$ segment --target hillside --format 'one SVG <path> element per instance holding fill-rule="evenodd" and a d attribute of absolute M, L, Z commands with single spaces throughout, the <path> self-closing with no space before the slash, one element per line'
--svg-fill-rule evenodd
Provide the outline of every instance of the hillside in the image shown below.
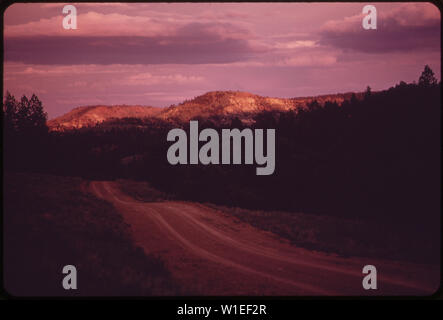
<path fill-rule="evenodd" d="M 251 119 L 254 114 L 265 111 L 285 111 L 298 109 L 315 100 L 321 105 L 328 101 L 334 101 L 340 103 L 351 98 L 352 93 L 336 94 L 325 95 L 310 97 L 286 98 L 281 98 L 265 97 L 245 92 L 233 91 L 212 91 L 170 107 L 164 108 L 140 106 L 94 106 L 80 107 L 76 108 L 64 115 L 48 121 L 49 130 L 61 130 L 93 126 L 99 123 L 113 119 L 132 118 L 155 118 L 168 121 L 186 122 L 192 119 L 201 118 L 217 118 L 219 119 L 237 117 L 245 122 Z M 358 98 L 362 98 L 362 93 L 356 93 Z"/>
<path fill-rule="evenodd" d="M 188 121 L 195 118 L 224 117 L 238 116 L 243 121 L 251 118 L 253 114 L 265 111 L 285 111 L 300 108 L 316 99 L 322 105 L 327 101 L 335 101 L 340 103 L 344 100 L 351 98 L 352 93 L 325 95 L 311 97 L 283 98 L 265 97 L 245 92 L 233 91 L 213 91 L 184 102 L 178 105 L 169 107 L 159 114 L 159 117 L 166 120 L 171 119 L 182 121 Z M 362 93 L 357 93 L 357 97 L 361 97 Z"/>
<path fill-rule="evenodd" d="M 162 109 L 157 107 L 141 106 L 118 105 L 110 106 L 102 106 L 86 106 L 74 108 L 74 109 L 64 115 L 48 121 L 48 127 L 52 130 L 58 130 L 80 128 L 82 127 L 93 126 L 104 121 L 112 119 L 131 118 L 141 118 L 152 117 L 158 114 Z"/>
<path fill-rule="evenodd" d="M 213 116 L 217 116 L 221 117 L 225 116 L 242 115 L 260 112 L 267 110 L 288 110 L 294 108 L 294 104 L 291 99 L 271 98 L 263 97 L 245 92 L 221 91 L 213 91 L 184 102 L 178 105 L 167 108 L 159 115 L 163 119 L 176 119 L 182 121 L 188 121 L 196 117 L 207 118 Z"/>

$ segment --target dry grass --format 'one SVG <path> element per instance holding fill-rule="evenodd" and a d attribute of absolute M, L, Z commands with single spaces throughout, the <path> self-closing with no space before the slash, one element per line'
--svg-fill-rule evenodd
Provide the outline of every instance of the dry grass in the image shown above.
<path fill-rule="evenodd" d="M 113 206 L 83 191 L 86 182 L 79 178 L 73 178 L 36 174 L 6 173 L 4 180 L 4 228 L 5 232 L 4 245 L 4 261 L 5 287 L 10 294 L 20 296 L 49 295 L 53 296 L 66 295 L 118 295 L 171 295 L 180 293 L 174 284 L 170 274 L 158 257 L 145 255 L 142 249 L 133 245 L 128 227 Z M 78 273 L 78 291 L 65 291 L 60 284 L 63 278 L 62 267 L 69 264 L 76 266 Z"/>
<path fill-rule="evenodd" d="M 271 232 L 291 241 L 294 245 L 312 250 L 334 253 L 347 257 L 353 256 L 364 257 L 369 257 L 427 263 L 435 263 L 432 259 L 435 255 L 425 249 L 432 247 L 432 243 L 426 239 L 418 239 L 410 236 L 410 232 L 399 225 L 394 226 L 369 220 L 342 218 L 320 215 L 291 212 L 250 210 L 234 207 L 229 207 L 210 204 L 205 204 L 233 216 L 257 228 Z"/>
<path fill-rule="evenodd" d="M 117 182 L 119 187 L 121 191 L 127 194 L 137 200 L 145 202 L 155 202 L 169 200 L 173 200 L 172 196 L 169 195 L 154 188 L 147 182 L 130 180 L 123 179 L 119 179 L 115 182 Z"/>

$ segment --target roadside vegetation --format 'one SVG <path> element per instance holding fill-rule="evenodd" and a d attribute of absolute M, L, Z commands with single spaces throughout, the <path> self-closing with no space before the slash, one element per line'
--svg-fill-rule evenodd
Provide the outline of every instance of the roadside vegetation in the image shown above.
<path fill-rule="evenodd" d="M 161 260 L 157 257 L 145 254 L 141 248 L 134 245 L 130 235 L 129 228 L 120 215 L 111 204 L 96 198 L 85 190 L 87 182 L 80 178 L 61 177 L 44 174 L 6 173 L 4 177 L 4 270 L 5 288 L 11 295 L 26 296 L 43 295 L 58 296 L 62 295 L 73 296 L 116 295 L 120 296 L 157 295 L 173 295 L 180 294 L 180 290 L 174 282 Z M 78 289 L 66 291 L 62 286 L 62 270 L 65 265 L 75 265 L 78 273 Z"/>
<path fill-rule="evenodd" d="M 282 211 L 272 211 L 252 210 L 235 207 L 230 207 L 204 203 L 210 207 L 223 213 L 234 217 L 259 229 L 271 232 L 284 239 L 288 240 L 295 246 L 311 250 L 333 254 L 337 254 L 344 257 L 362 257 L 426 263 L 434 263 L 435 258 L 429 250 L 421 250 L 425 248 L 429 248 L 436 244 L 426 237 L 420 238 L 409 237 L 415 231 L 407 226 L 400 226 L 395 229 L 382 221 L 378 222 L 371 219 L 333 217 L 328 215 L 324 215 Z"/>
<path fill-rule="evenodd" d="M 136 200 L 144 202 L 156 202 L 169 200 L 173 200 L 173 197 L 151 186 L 148 182 L 144 181 L 139 181 L 124 179 L 117 179 L 116 182 L 121 191 L 126 194 L 130 196 Z"/>

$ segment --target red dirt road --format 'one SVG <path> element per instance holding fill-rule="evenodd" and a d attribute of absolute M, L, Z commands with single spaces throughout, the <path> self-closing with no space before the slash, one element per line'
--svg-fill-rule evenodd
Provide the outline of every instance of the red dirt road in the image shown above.
<path fill-rule="evenodd" d="M 136 244 L 143 248 L 146 253 L 158 255 L 184 289 L 186 295 L 372 295 L 430 295 L 438 289 L 440 272 L 438 266 L 419 265 L 408 263 L 373 259 L 353 258 L 343 258 L 335 255 L 306 250 L 295 246 L 271 233 L 259 230 L 226 214 L 197 203 L 172 201 L 160 202 L 140 202 L 121 192 L 114 182 L 95 181 L 90 183 L 90 190 L 98 197 L 112 203 L 122 215 L 126 223 L 130 225 L 133 238 Z M 376 266 L 378 275 L 378 290 L 364 290 L 362 286 L 363 275 L 362 270 L 367 263 Z"/>

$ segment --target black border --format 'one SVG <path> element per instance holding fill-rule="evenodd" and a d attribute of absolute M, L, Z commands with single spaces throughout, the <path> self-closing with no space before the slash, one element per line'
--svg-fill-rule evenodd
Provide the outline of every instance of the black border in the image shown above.
<path fill-rule="evenodd" d="M 127 300 L 138 300 L 149 301 L 149 315 L 160 311 L 165 317 L 165 307 L 176 316 L 176 308 L 186 303 L 195 306 L 212 306 L 220 304 L 263 304 L 267 305 L 268 314 L 263 316 L 256 316 L 252 318 L 268 318 L 279 315 L 290 315 L 283 312 L 279 313 L 276 308 L 287 308 L 293 313 L 296 302 L 307 302 L 313 300 L 328 301 L 351 300 L 425 300 L 443 300 L 443 278 L 442 253 L 440 253 L 440 286 L 433 294 L 426 296 L 386 296 L 382 295 L 366 296 L 99 296 L 60 296 L 30 296 L 16 297 L 7 292 L 4 286 L 4 277 L 3 268 L 4 264 L 3 249 L 3 196 L 2 197 L 2 211 L 0 223 L 0 229 L 2 230 L 0 271 L 2 275 L 0 279 L 0 300 L 30 300 L 34 301 L 53 300 L 63 301 L 70 300 Z M 6 0 L 0 3 L 0 23 L 2 28 L 1 37 L 1 63 L 2 76 L 0 88 L 3 103 L 3 86 L 4 72 L 3 68 L 4 58 L 4 14 L 7 8 L 16 3 L 188 3 L 192 2 L 217 3 L 255 2 L 280 3 L 292 2 L 305 3 L 387 3 L 406 3 L 410 2 L 423 3 L 429 3 L 434 5 L 440 10 L 440 35 L 443 36 L 443 25 L 442 21 L 443 11 L 443 0 L 432 0 L 426 1 L 418 0 L 390 1 L 376 0 L 372 1 L 350 0 L 329 1 L 325 0 L 309 1 L 271 1 L 257 0 L 235 1 L 231 0 L 225 1 L 165 1 L 159 0 L 145 1 L 141 0 L 131 1 L 120 1 L 116 0 L 104 1 L 89 1 L 85 0 L 73 1 L 47 1 L 43 0 L 17 1 Z M 440 212 L 440 244 L 443 249 L 443 214 Z M 443 42 L 441 41 L 440 61 L 441 75 L 443 75 L 443 62 L 442 58 Z M 442 131 L 443 110 L 441 110 L 440 119 L 440 138 L 443 138 Z M 233 315 L 225 315 L 217 314 L 218 318 L 238 317 Z M 440 139 L 440 159 L 441 159 L 443 144 Z M 3 156 L 1 157 L 1 168 L 3 174 Z M 443 180 L 443 173 L 440 172 L 441 187 Z M 181 318 L 201 317 L 188 315 Z M 440 87 L 440 97 L 443 97 L 443 91 Z M 2 196 L 3 194 L 4 182 L 2 177 Z M 3 119 L 1 119 L 1 125 L 3 130 Z M 252 316 L 244 315 L 244 319 Z M 440 211 L 442 202 L 440 196 Z"/>

